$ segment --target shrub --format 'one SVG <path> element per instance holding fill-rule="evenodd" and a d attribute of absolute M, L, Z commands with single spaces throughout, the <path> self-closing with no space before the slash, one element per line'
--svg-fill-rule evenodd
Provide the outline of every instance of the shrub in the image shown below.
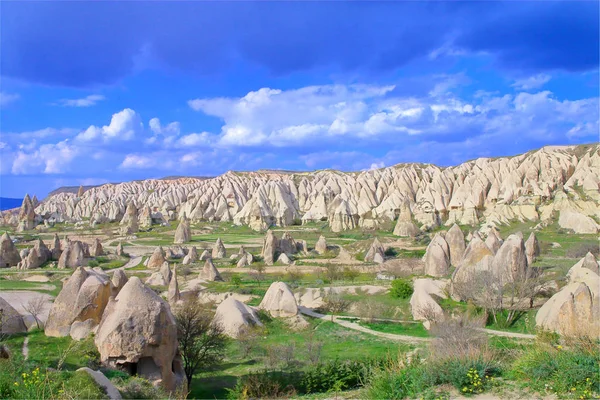
<path fill-rule="evenodd" d="M 354 360 L 340 361 L 337 359 L 324 363 L 319 363 L 305 370 L 300 381 L 300 391 L 303 393 L 317 393 L 346 390 L 356 388 L 362 385 L 368 373 L 370 361 L 358 361 Z"/>
<path fill-rule="evenodd" d="M 554 394 L 560 398 L 565 397 L 570 397 L 586 399 L 600 397 L 600 377 L 598 373 L 598 366 L 600 362 L 600 353 L 597 348 L 597 342 L 589 344 L 581 343 L 571 348 L 564 348 L 560 345 L 553 345 L 539 342 L 515 361 L 511 373 L 514 378 L 525 381 L 529 387 L 541 393 Z"/>
<path fill-rule="evenodd" d="M 404 279 L 396 279 L 392 282 L 392 286 L 390 290 L 390 295 L 395 298 L 406 299 L 410 297 L 413 293 L 413 285 L 411 281 Z"/>
<path fill-rule="evenodd" d="M 97 267 L 99 264 L 100 263 L 96 260 L 91 260 L 89 261 L 88 262 L 88 267 Z"/>
<path fill-rule="evenodd" d="M 593 254 L 597 258 L 600 254 L 600 248 L 596 242 L 596 244 L 592 243 L 585 243 L 568 249 L 565 254 L 567 258 L 583 258 L 589 252 Z"/>
<path fill-rule="evenodd" d="M 140 377 L 131 377 L 126 380 L 121 379 L 117 381 L 116 385 L 121 393 L 123 399 L 156 399 L 169 398 L 159 387 L 155 387 L 150 381 Z"/>

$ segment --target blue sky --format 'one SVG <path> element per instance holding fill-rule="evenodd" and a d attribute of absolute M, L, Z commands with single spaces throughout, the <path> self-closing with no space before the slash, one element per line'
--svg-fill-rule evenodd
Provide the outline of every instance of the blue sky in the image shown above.
<path fill-rule="evenodd" d="M 334 169 L 360 170 L 410 162 L 425 162 L 448 166 L 478 157 L 512 155 L 550 144 L 596 143 L 599 138 L 599 2 L 546 2 L 537 2 L 37 2 L 1 2 L 0 75 L 0 197 L 21 197 L 27 192 L 42 197 L 57 186 L 102 183 L 177 175 L 212 176 L 231 170 L 281 169 L 292 170 Z"/>

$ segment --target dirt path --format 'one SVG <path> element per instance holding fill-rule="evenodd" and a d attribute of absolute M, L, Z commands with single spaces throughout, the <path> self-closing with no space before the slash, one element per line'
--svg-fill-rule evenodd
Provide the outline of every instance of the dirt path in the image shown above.
<path fill-rule="evenodd" d="M 131 258 L 126 264 L 119 268 L 116 268 L 123 270 L 135 267 L 140 264 L 141 260 L 142 262 L 143 257 L 139 256 L 137 257 Z"/>
<path fill-rule="evenodd" d="M 411 336 L 392 334 L 380 332 L 364 327 L 356 323 L 340 319 L 337 317 L 333 317 L 333 322 L 350 329 L 380 337 L 391 340 L 399 341 L 413 344 L 417 344 L 427 342 L 431 340 L 430 338 L 420 338 Z M 311 317 L 326 320 L 331 320 L 331 316 L 318 313 L 305 307 L 299 307 L 299 310 L 304 314 Z"/>
<path fill-rule="evenodd" d="M 342 319 L 343 318 L 350 318 L 346 316 L 339 317 L 334 317 L 333 322 L 350 329 L 358 331 L 387 339 L 401 341 L 416 344 L 430 341 L 432 338 L 422 338 L 411 336 L 386 333 L 381 332 L 370 329 L 353 322 Z M 530 340 L 535 339 L 536 335 L 499 331 L 482 328 L 478 329 L 490 335 Z M 331 316 L 318 313 L 308 308 L 300 306 L 299 308 L 300 312 L 308 316 L 325 320 L 331 320 Z M 393 320 L 387 320 L 391 321 L 400 322 Z"/>

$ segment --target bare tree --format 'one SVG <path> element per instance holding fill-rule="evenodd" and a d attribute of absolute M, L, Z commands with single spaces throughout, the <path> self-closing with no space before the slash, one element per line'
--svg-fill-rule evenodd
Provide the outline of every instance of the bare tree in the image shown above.
<path fill-rule="evenodd" d="M 507 327 L 511 325 L 533 306 L 533 300 L 544 288 L 542 276 L 530 268 L 526 275 L 519 277 L 513 281 L 504 281 L 500 275 L 492 271 L 481 271 L 474 274 L 468 279 L 462 282 L 454 282 L 454 292 L 463 300 L 470 300 L 484 309 L 493 319 L 496 324 Z"/>
<path fill-rule="evenodd" d="M 254 280 L 256 280 L 260 287 L 260 283 L 265 279 L 264 273 L 266 268 L 264 264 L 260 263 L 256 263 L 253 267 L 253 272 L 250 274 Z"/>
<path fill-rule="evenodd" d="M 210 308 L 206 304 L 202 304 L 196 299 L 189 299 L 174 309 L 174 314 L 177 326 L 179 346 L 184 363 L 184 368 L 189 385 L 190 385 L 194 374 L 201 369 L 206 369 L 221 362 L 223 358 L 227 341 L 222 325 L 218 321 L 213 323 L 213 314 Z"/>
<path fill-rule="evenodd" d="M 325 271 L 325 275 L 327 279 L 331 282 L 335 282 L 334 281 L 339 279 L 341 275 L 340 267 L 336 264 L 330 263 L 328 263 L 324 265 Z"/>
<path fill-rule="evenodd" d="M 28 301 L 23 307 L 25 310 L 27 312 L 34 317 L 36 323 L 36 327 L 40 330 L 40 325 L 41 321 L 40 321 L 39 317 L 43 312 L 46 304 L 46 300 L 41 296 L 36 296 Z"/>
<path fill-rule="evenodd" d="M 330 313 L 331 313 L 331 321 L 333 321 L 335 315 L 343 312 L 347 310 L 350 306 L 352 302 L 349 300 L 345 299 L 339 294 L 330 291 L 323 299 L 323 309 Z"/>

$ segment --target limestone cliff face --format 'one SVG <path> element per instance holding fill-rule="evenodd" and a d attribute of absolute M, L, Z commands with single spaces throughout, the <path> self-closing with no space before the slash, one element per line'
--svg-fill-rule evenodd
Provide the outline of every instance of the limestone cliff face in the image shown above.
<path fill-rule="evenodd" d="M 127 205 L 133 202 L 140 212 L 149 208 L 153 222 L 173 220 L 184 214 L 192 221 L 232 221 L 261 231 L 272 225 L 286 226 L 294 223 L 327 220 L 335 232 L 360 226 L 375 228 L 382 223 L 396 218 L 402 208 L 410 210 L 415 223 L 424 228 L 445 224 L 473 225 L 482 223 L 489 228 L 515 220 L 544 222 L 563 213 L 564 228 L 571 229 L 579 224 L 572 222 L 585 220 L 586 233 L 600 228 L 594 219 L 600 217 L 600 147 L 596 145 L 581 146 L 553 146 L 512 157 L 476 159 L 454 167 L 444 168 L 429 164 L 401 164 L 386 168 L 355 173 L 345 173 L 331 170 L 292 174 L 272 172 L 229 173 L 210 179 L 148 180 L 105 185 L 89 189 L 79 196 L 71 193 L 60 193 L 49 197 L 35 208 L 35 213 L 45 218 L 73 221 L 100 216 L 112 221 L 120 221 L 126 213 Z"/>

